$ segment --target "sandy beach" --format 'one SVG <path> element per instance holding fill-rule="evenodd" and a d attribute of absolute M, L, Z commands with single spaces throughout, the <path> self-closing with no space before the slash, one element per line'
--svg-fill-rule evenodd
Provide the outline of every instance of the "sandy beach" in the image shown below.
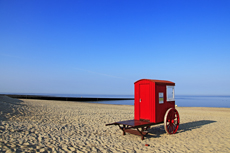
<path fill-rule="evenodd" d="M 79 102 L 53 101 L 22 99 L 15 99 L 4 96 L 0 96 L 0 152 L 88 152 L 143 152 L 218 152 L 230 152 L 230 108 L 176 107 L 180 115 L 180 125 L 176 134 L 172 135 L 166 134 L 163 124 L 150 127 L 148 136 L 142 141 L 140 137 L 132 134 L 122 135 L 122 131 L 116 126 L 105 126 L 105 124 L 123 120 L 134 119 L 134 106 L 124 105 L 114 105 Z M 144 145 L 149 143 L 149 147 Z"/>

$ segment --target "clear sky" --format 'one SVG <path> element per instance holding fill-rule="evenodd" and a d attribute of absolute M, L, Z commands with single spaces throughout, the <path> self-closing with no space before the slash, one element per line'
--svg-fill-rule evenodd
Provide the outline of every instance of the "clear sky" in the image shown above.
<path fill-rule="evenodd" d="M 230 95 L 230 0 L 147 0 L 143 1 L 137 0 L 22 0 L 0 0 L 0 93 L 49 93 L 72 94 L 114 94 L 125 95 L 134 93 L 134 82 L 142 78 L 168 80 L 176 83 L 176 95 Z"/>

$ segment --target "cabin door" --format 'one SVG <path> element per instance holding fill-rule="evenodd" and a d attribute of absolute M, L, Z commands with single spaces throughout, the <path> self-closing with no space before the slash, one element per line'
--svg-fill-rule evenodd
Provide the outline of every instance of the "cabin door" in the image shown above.
<path fill-rule="evenodd" d="M 145 120 L 150 120 L 150 84 L 140 84 L 140 94 L 139 98 L 140 97 L 139 101 L 140 105 L 140 119 Z"/>

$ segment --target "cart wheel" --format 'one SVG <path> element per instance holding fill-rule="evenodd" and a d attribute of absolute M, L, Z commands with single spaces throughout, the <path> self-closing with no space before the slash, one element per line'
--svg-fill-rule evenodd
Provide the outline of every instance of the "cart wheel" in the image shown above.
<path fill-rule="evenodd" d="M 169 108 L 166 113 L 164 117 L 164 125 L 165 131 L 169 134 L 175 134 L 177 132 L 179 125 L 179 114 L 177 110 L 173 108 Z"/>

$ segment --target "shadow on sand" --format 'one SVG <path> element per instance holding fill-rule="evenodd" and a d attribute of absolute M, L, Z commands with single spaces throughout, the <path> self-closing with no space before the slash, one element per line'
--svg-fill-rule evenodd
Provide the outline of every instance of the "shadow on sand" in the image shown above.
<path fill-rule="evenodd" d="M 19 110 L 20 104 L 21 106 L 25 104 L 21 103 L 23 102 L 22 100 L 11 98 L 6 96 L 0 95 L 0 121 L 8 120 L 9 117 L 17 114 L 20 114 Z"/>
<path fill-rule="evenodd" d="M 180 124 L 178 129 L 177 133 L 181 133 L 202 127 L 204 125 L 210 124 L 215 122 L 217 121 L 209 120 L 199 120 L 201 121 L 196 121 L 185 123 Z M 155 126 L 151 128 L 148 130 L 149 132 L 147 136 L 145 137 L 147 138 L 156 137 L 154 138 L 158 137 L 161 137 L 162 134 L 166 133 L 164 127 L 164 125 L 162 124 L 159 126 Z"/>

